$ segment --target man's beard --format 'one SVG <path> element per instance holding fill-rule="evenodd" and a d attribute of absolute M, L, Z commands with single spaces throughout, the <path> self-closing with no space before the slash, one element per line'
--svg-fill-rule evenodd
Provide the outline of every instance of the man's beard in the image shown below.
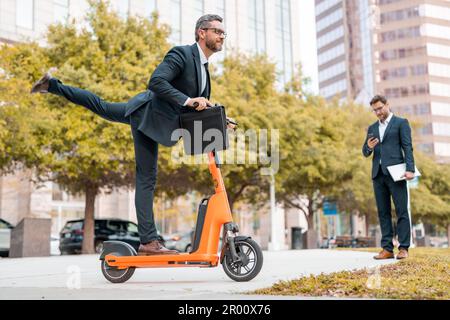
<path fill-rule="evenodd" d="M 212 51 L 214 52 L 218 52 L 222 50 L 223 43 L 222 45 L 221 43 L 219 49 L 217 46 L 218 43 L 214 40 L 207 40 L 206 43 L 206 47 Z"/>

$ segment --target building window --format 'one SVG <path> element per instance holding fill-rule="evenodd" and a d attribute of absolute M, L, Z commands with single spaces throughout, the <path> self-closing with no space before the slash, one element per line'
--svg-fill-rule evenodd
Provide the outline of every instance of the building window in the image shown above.
<path fill-rule="evenodd" d="M 345 74 L 346 70 L 346 66 L 345 61 L 341 62 L 333 65 L 321 71 L 319 71 L 319 82 L 323 82 L 327 80 L 342 74 Z"/>
<path fill-rule="evenodd" d="M 400 59 L 416 56 L 420 56 L 425 55 L 427 52 L 425 45 L 420 47 L 412 47 L 396 49 L 382 51 L 380 56 L 382 61 L 386 61 Z"/>
<path fill-rule="evenodd" d="M 280 82 L 284 84 L 291 80 L 293 73 L 292 48 L 291 18 L 290 13 L 290 0 L 277 0 L 275 9 L 276 19 L 276 30 L 277 52 L 277 66 L 278 70 L 282 72 Z"/>
<path fill-rule="evenodd" d="M 317 33 L 334 24 L 339 21 L 342 21 L 343 17 L 343 10 L 344 9 L 340 8 L 339 9 L 335 11 L 330 14 L 323 17 L 321 19 L 316 22 L 316 31 Z"/>
<path fill-rule="evenodd" d="M 426 23 L 421 26 L 421 34 L 425 36 L 443 39 L 450 40 L 450 27 L 443 26 L 435 24 L 427 23 Z"/>
<path fill-rule="evenodd" d="M 419 25 L 414 27 L 410 27 L 381 33 L 380 38 L 381 36 L 381 42 L 390 42 L 402 39 L 420 37 L 421 34 Z M 431 28 L 430 31 L 431 33 Z"/>
<path fill-rule="evenodd" d="M 327 99 L 331 98 L 338 94 L 343 94 L 344 97 L 346 94 L 347 87 L 347 83 L 346 78 L 342 80 L 338 81 L 331 84 L 325 87 L 321 87 L 320 90 L 320 94 Z"/>
<path fill-rule="evenodd" d="M 445 58 L 449 59 L 448 58 L 450 55 L 450 46 L 446 45 L 437 44 L 433 43 L 428 43 L 427 46 L 427 54 L 430 56 Z"/>
<path fill-rule="evenodd" d="M 424 125 L 417 130 L 420 136 L 421 135 L 431 135 L 433 132 L 432 124 L 430 123 L 428 123 Z"/>
<path fill-rule="evenodd" d="M 121 17 L 125 20 L 128 16 L 129 12 L 129 0 L 115 0 L 111 2 L 113 9 L 117 11 L 120 17 Z"/>
<path fill-rule="evenodd" d="M 441 156 L 450 157 L 450 143 L 444 143 L 436 142 L 438 143 L 434 143 L 435 154 L 439 156 Z"/>
<path fill-rule="evenodd" d="M 424 95 L 430 93 L 431 89 L 431 85 L 425 84 L 419 84 L 417 85 L 413 85 L 409 87 L 404 87 L 388 88 L 384 90 L 385 95 L 388 99 L 391 98 L 399 98 L 413 96 L 420 95 Z"/>
<path fill-rule="evenodd" d="M 226 0 L 216 0 L 216 14 L 217 14 L 223 18 L 225 21 L 226 17 L 225 18 L 226 10 Z"/>
<path fill-rule="evenodd" d="M 418 144 L 417 147 L 419 150 L 423 152 L 428 154 L 432 154 L 433 152 L 433 144 L 432 144 L 426 143 L 428 144 Z"/>
<path fill-rule="evenodd" d="M 327 1 L 323 1 L 317 5 L 316 4 L 315 11 L 316 16 L 318 16 L 329 9 L 341 3 L 343 1 L 341 0 L 325 0 Z"/>
<path fill-rule="evenodd" d="M 54 21 L 62 24 L 66 23 L 69 16 L 69 0 L 54 0 Z"/>
<path fill-rule="evenodd" d="M 450 103 L 432 102 L 431 105 L 432 114 L 435 115 L 445 116 L 449 116 L 450 118 Z"/>
<path fill-rule="evenodd" d="M 321 36 L 317 39 L 317 46 L 319 49 L 339 39 L 344 37 L 344 28 L 342 24 L 341 26 Z"/>
<path fill-rule="evenodd" d="M 171 11 L 170 9 L 171 20 L 170 18 L 171 24 L 171 34 L 169 40 L 173 43 L 177 45 L 181 44 L 181 0 L 170 0 L 170 5 Z"/>
<path fill-rule="evenodd" d="M 157 7 L 156 0 L 145 0 L 144 6 L 145 16 L 150 16 L 154 13 L 153 12 L 157 10 Z"/>
<path fill-rule="evenodd" d="M 432 130 L 435 135 L 450 137 L 450 123 L 438 122 L 434 122 L 433 125 L 433 130 Z"/>
<path fill-rule="evenodd" d="M 204 1 L 202 0 L 193 0 L 192 2 L 195 13 L 196 11 L 196 16 L 200 17 L 201 16 L 204 14 Z"/>
<path fill-rule="evenodd" d="M 417 17 L 419 17 L 419 7 L 413 7 L 411 8 L 410 8 L 382 13 L 380 17 L 381 24 L 385 24 L 390 22 L 409 19 Z"/>
<path fill-rule="evenodd" d="M 249 0 L 248 4 L 249 20 L 249 44 L 250 48 L 255 49 L 257 53 L 261 53 L 266 51 L 265 26 L 265 0 Z"/>
<path fill-rule="evenodd" d="M 30 29 L 32 30 L 34 27 L 34 0 L 16 0 L 16 25 L 19 27 Z"/>
<path fill-rule="evenodd" d="M 344 56 L 345 52 L 345 47 L 343 43 L 335 47 L 333 47 L 323 52 L 318 55 L 318 64 L 319 66 L 324 64 L 330 61 L 341 57 Z"/>

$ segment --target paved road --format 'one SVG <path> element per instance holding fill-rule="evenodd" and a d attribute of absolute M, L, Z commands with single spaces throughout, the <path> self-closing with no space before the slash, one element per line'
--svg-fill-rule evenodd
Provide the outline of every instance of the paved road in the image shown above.
<path fill-rule="evenodd" d="M 228 278 L 221 267 L 213 268 L 179 268 L 137 269 L 133 276 L 128 282 L 121 284 L 111 284 L 101 275 L 99 256 L 93 255 L 59 256 L 39 258 L 0 259 L 0 299 L 136 299 L 153 299 L 200 300 L 216 299 L 220 300 L 231 299 L 304 299 L 304 297 L 284 297 L 247 295 L 243 293 L 256 289 L 268 287 L 281 280 L 295 279 L 305 275 L 366 268 L 370 268 L 389 263 L 394 263 L 394 260 L 382 261 L 376 261 L 372 259 L 373 253 L 350 251 L 326 250 L 288 250 L 290 251 L 264 252 L 264 265 L 259 275 L 250 282 L 242 283 L 235 282 Z"/>

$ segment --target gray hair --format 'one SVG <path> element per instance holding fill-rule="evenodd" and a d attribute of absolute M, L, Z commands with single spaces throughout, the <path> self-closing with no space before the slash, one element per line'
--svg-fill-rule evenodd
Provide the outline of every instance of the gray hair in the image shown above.
<path fill-rule="evenodd" d="M 207 28 L 210 26 L 210 22 L 215 21 L 223 22 L 223 18 L 218 15 L 212 14 L 207 14 L 202 16 L 198 19 L 198 20 L 196 24 L 195 33 L 195 40 L 198 41 L 199 39 L 198 31 L 201 29 L 206 28 Z"/>

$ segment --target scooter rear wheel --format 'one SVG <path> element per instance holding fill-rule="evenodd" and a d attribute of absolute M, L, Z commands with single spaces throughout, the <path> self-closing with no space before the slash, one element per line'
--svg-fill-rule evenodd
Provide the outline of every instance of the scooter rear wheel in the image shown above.
<path fill-rule="evenodd" d="M 130 267 L 125 269 L 119 269 L 115 267 L 109 266 L 106 260 L 107 259 L 105 259 L 101 261 L 101 270 L 103 274 L 106 279 L 113 283 L 123 283 L 130 279 L 134 273 L 135 272 L 135 268 L 134 267 Z M 121 255 L 118 253 L 110 253 L 117 256 Z"/>
<path fill-rule="evenodd" d="M 228 247 L 222 263 L 223 268 L 225 272 L 232 280 L 240 282 L 250 281 L 251 280 L 258 275 L 262 267 L 263 261 L 263 257 L 261 247 L 253 240 L 247 237 L 247 239 L 235 241 L 236 252 L 239 256 L 241 261 L 233 262 L 230 250 Z"/>

